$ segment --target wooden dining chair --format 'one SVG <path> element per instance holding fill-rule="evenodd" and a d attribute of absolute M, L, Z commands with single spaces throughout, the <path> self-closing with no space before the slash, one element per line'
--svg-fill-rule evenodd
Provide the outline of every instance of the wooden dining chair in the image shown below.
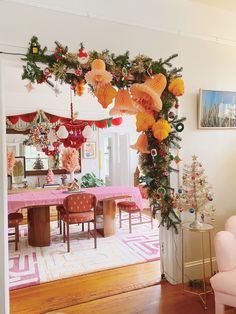
<path fill-rule="evenodd" d="M 63 203 L 64 211 L 60 212 L 62 223 L 63 221 L 63 239 L 65 243 L 67 240 L 67 251 L 70 252 L 70 229 L 69 227 L 71 224 L 88 223 L 88 238 L 90 238 L 90 223 L 92 222 L 94 225 L 94 230 L 93 234 L 94 240 L 94 248 L 98 247 L 97 246 L 97 241 L 96 218 L 96 205 L 97 201 L 95 195 L 88 193 L 83 193 L 77 194 L 70 195 L 65 198 Z"/>
<path fill-rule="evenodd" d="M 8 228 L 13 228 L 16 230 L 13 232 L 8 232 L 8 236 L 13 236 L 14 234 L 14 239 L 9 240 L 9 242 L 15 242 L 15 248 L 16 252 L 18 250 L 19 236 L 19 225 L 20 223 L 23 219 L 23 215 L 20 213 L 11 213 L 9 214 L 8 215 Z"/>
<path fill-rule="evenodd" d="M 129 233 L 132 233 L 132 226 L 142 224 L 149 223 L 151 224 L 151 228 L 153 228 L 153 219 L 151 211 L 148 207 L 148 210 L 150 210 L 150 219 L 146 220 L 147 219 L 143 220 L 142 213 L 142 211 L 137 204 L 133 201 L 122 201 L 117 203 L 117 206 L 119 210 L 119 219 L 120 229 L 122 226 L 122 221 L 129 221 Z M 146 190 L 142 185 L 139 185 L 140 194 L 141 194 L 143 199 L 147 199 L 148 198 Z M 132 222 L 133 217 L 134 218 L 137 219 L 137 215 L 132 215 L 135 213 L 139 213 L 139 222 Z M 128 218 L 122 218 L 122 212 L 128 213 Z"/>

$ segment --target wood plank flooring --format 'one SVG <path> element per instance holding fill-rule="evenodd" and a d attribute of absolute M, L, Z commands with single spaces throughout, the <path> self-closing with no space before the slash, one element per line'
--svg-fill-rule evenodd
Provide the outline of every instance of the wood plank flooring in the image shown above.
<path fill-rule="evenodd" d="M 48 314 L 89 314 L 93 313 L 100 314 L 190 314 L 214 314 L 214 300 L 213 295 L 208 295 L 209 309 L 205 311 L 202 306 L 198 297 L 184 294 L 182 291 L 180 286 L 172 286 L 166 282 L 161 282 L 163 283 L 154 286 L 109 297 L 69 307 L 52 312 L 48 312 Z"/>
<path fill-rule="evenodd" d="M 26 288 L 15 290 L 10 292 L 10 302 L 11 314 L 32 314 L 45 313 L 51 311 L 65 308 L 95 300 L 101 299 L 139 289 L 157 284 L 160 280 L 160 262 L 151 262 L 128 266 L 96 273 L 60 280 Z M 74 313 L 80 313 L 76 309 Z"/>
<path fill-rule="evenodd" d="M 208 308 L 205 312 L 198 296 L 183 293 L 181 284 L 173 286 L 165 281 L 160 281 L 160 277 L 159 262 L 146 263 L 128 266 L 120 268 L 56 281 L 22 289 L 15 290 L 10 292 L 11 314 L 40 314 L 38 313 L 50 314 L 123 314 L 214 314 L 214 294 L 208 294 Z M 227 309 L 226 314 L 235 314 L 235 309 Z"/>

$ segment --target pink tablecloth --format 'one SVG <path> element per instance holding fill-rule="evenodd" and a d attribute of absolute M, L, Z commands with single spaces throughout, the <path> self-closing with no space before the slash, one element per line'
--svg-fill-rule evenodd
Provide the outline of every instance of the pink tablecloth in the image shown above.
<path fill-rule="evenodd" d="M 59 190 L 42 190 L 44 191 L 30 192 L 25 192 L 16 194 L 12 194 L 8 195 L 8 213 L 16 212 L 20 209 L 32 206 L 57 205 L 62 204 L 65 197 L 70 194 L 62 193 L 65 191 Z M 139 188 L 133 187 L 123 187 L 119 186 L 115 187 L 114 186 L 110 187 L 82 188 L 86 192 L 95 194 L 98 200 L 103 200 L 112 197 L 116 197 L 128 195 L 132 197 L 133 199 L 142 210 L 143 208 L 142 197 L 140 193 Z"/>

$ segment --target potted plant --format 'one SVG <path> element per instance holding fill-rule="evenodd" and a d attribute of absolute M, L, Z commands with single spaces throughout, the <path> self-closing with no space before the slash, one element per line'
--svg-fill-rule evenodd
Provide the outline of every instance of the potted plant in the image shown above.
<path fill-rule="evenodd" d="M 81 177 L 81 187 L 87 188 L 88 187 L 98 187 L 103 186 L 105 185 L 103 180 L 96 177 L 96 176 L 93 172 L 91 173 L 87 173 Z"/>

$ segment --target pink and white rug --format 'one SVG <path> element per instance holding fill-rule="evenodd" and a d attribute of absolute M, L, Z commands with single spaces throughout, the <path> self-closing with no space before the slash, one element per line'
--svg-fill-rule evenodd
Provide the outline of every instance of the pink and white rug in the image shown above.
<path fill-rule="evenodd" d="M 128 265 L 150 261 L 160 260 L 160 256 L 159 235 L 158 222 L 154 220 L 154 227 L 152 230 L 150 224 L 145 224 L 133 226 L 131 235 L 128 231 L 128 222 L 124 221 L 121 230 L 119 227 L 117 218 L 117 226 L 116 235 L 110 237 L 104 238 L 98 235 L 97 250 L 93 246 L 93 238 L 87 240 L 87 232 L 81 232 L 81 227 L 76 225 L 70 226 L 71 234 L 71 252 L 67 253 L 67 249 L 59 232 L 56 222 L 51 222 L 51 246 L 41 248 L 28 246 L 27 235 L 27 226 L 25 225 L 20 227 L 20 240 L 19 251 L 14 252 L 14 243 L 9 243 L 9 253 L 10 289 L 16 289 L 41 283 L 64 278 Z"/>

